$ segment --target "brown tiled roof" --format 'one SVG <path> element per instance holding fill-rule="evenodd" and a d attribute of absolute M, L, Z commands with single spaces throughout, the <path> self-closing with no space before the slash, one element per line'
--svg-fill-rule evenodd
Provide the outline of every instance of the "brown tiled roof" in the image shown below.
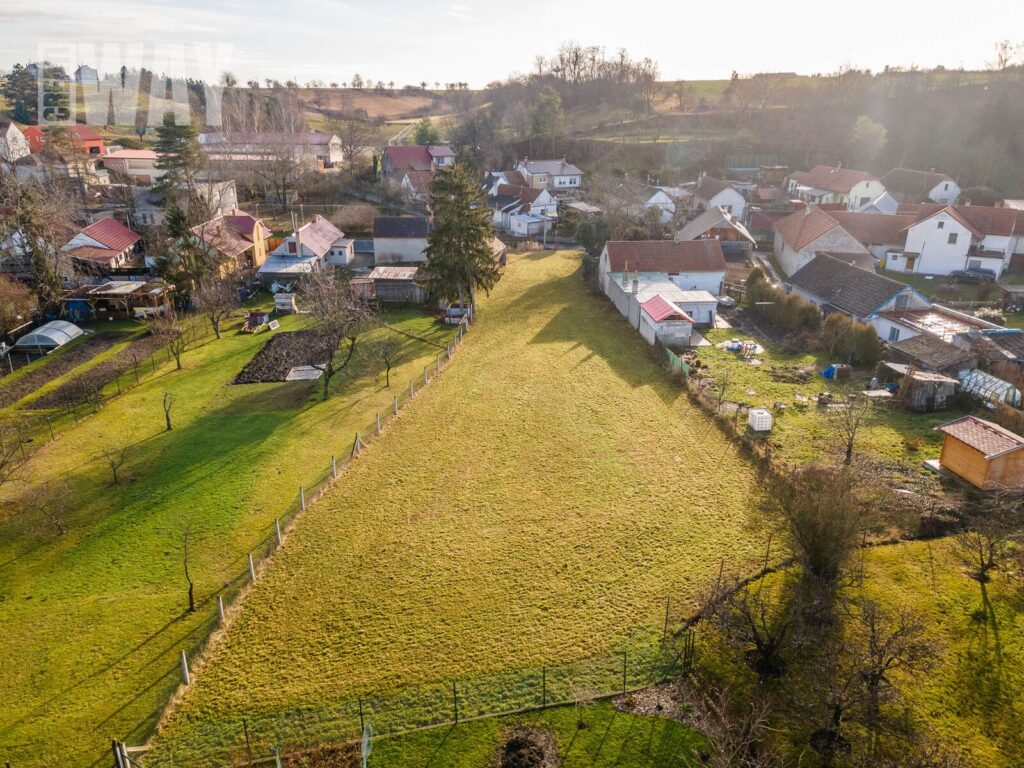
<path fill-rule="evenodd" d="M 427 147 L 416 145 L 411 146 L 387 146 L 384 151 L 384 156 L 394 168 L 423 171 L 429 171 L 432 167 L 432 159 Z"/>
<path fill-rule="evenodd" d="M 789 246 L 798 251 L 802 250 L 838 225 L 832 217 L 816 206 L 809 206 L 775 222 L 775 228 Z"/>
<path fill-rule="evenodd" d="M 804 172 L 800 171 L 792 173 L 791 177 L 806 186 L 843 193 L 849 193 L 853 186 L 863 181 L 877 180 L 873 174 L 866 172 L 852 169 L 822 165 L 818 165 L 809 171 Z"/>
<path fill-rule="evenodd" d="M 107 264 L 120 254 L 122 251 L 103 248 L 99 248 L 91 246 L 82 246 L 69 251 L 72 258 L 99 264 Z"/>
<path fill-rule="evenodd" d="M 512 170 L 508 171 L 503 171 L 504 176 L 510 185 L 524 186 L 528 185 L 525 178 L 519 170 Z"/>
<path fill-rule="evenodd" d="M 953 181 L 948 175 L 931 171 L 922 171 L 904 168 L 895 168 L 880 179 L 888 191 L 917 197 L 923 200 L 927 198 L 928 193 L 941 183 Z"/>
<path fill-rule="evenodd" d="M 497 186 L 496 195 L 501 196 L 517 197 L 524 205 L 530 205 L 537 199 L 543 190 L 532 188 L 528 186 L 521 186 L 506 184 L 502 184 Z"/>
<path fill-rule="evenodd" d="M 966 227 L 979 235 L 1008 236 L 1019 233 L 1024 233 L 1024 210 L 967 205 L 949 206 L 938 204 L 926 203 L 922 204 L 901 204 L 897 214 L 910 214 L 916 216 L 915 223 L 926 220 L 941 211 L 946 210 Z"/>
<path fill-rule="evenodd" d="M 731 188 L 731 185 L 724 181 L 706 175 L 701 178 L 696 187 L 695 191 L 695 195 L 704 200 L 710 200 L 719 193 L 727 189 Z"/>
<path fill-rule="evenodd" d="M 243 213 L 236 213 L 219 216 L 203 224 L 195 226 L 191 231 L 205 242 L 225 256 L 236 257 L 250 248 L 257 238 L 266 239 L 272 232 L 250 215 Z M 302 244 L 307 245 L 304 236 Z"/>
<path fill-rule="evenodd" d="M 788 282 L 840 310 L 860 319 L 868 317 L 907 286 L 894 280 L 860 268 L 821 252 L 790 277 Z"/>
<path fill-rule="evenodd" d="M 685 272 L 709 272 L 724 271 L 726 266 L 720 242 L 710 240 L 689 241 L 610 241 L 606 243 L 609 261 L 609 272 L 621 272 L 628 267 L 629 271 L 674 273 Z"/>
<path fill-rule="evenodd" d="M 123 224 L 115 219 L 104 219 L 94 223 L 83 229 L 82 233 L 95 240 L 107 248 L 119 252 L 141 240 L 141 235 L 131 230 Z"/>
<path fill-rule="evenodd" d="M 847 211 L 831 211 L 828 215 L 832 218 L 859 242 L 866 245 L 893 245 L 901 243 L 905 237 L 903 231 L 915 222 L 915 217 L 908 215 L 893 215 L 866 213 Z"/>
<path fill-rule="evenodd" d="M 408 170 L 406 174 L 413 192 L 420 194 L 427 194 L 434 175 L 433 171 L 429 170 Z"/>
<path fill-rule="evenodd" d="M 896 352 L 901 356 L 931 371 L 941 371 L 956 368 L 969 361 L 974 357 L 969 351 L 956 346 L 928 333 L 922 333 L 915 336 L 890 344 L 890 349 Z"/>
<path fill-rule="evenodd" d="M 938 430 L 968 445 L 984 455 L 987 460 L 1008 452 L 1024 448 L 1024 438 L 994 423 L 972 416 L 965 416 L 937 427 Z"/>

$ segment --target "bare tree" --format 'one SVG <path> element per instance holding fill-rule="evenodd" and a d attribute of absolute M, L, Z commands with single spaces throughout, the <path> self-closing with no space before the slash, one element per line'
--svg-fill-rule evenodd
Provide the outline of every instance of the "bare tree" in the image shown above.
<path fill-rule="evenodd" d="M 869 415 L 872 406 L 870 398 L 863 396 L 850 396 L 845 406 L 833 406 L 829 408 L 828 417 L 831 428 L 844 447 L 845 452 L 844 465 L 851 465 L 853 460 L 856 437 L 864 421 L 865 417 Z"/>
<path fill-rule="evenodd" d="M 42 517 L 48 527 L 53 527 L 59 536 L 66 532 L 65 515 L 71 496 L 71 491 L 67 481 L 61 481 L 53 484 L 45 482 L 32 494 L 30 503 L 34 505 Z"/>
<path fill-rule="evenodd" d="M 574 680 L 571 685 L 573 700 L 577 716 L 577 729 L 581 729 L 587 726 L 585 718 L 587 712 L 597 699 L 597 692 L 584 683 Z"/>
<path fill-rule="evenodd" d="M 353 170 L 359 157 L 376 136 L 376 132 L 372 125 L 364 121 L 353 119 L 348 119 L 342 121 L 334 126 L 333 130 L 340 140 L 342 152 L 348 165 L 350 171 Z"/>
<path fill-rule="evenodd" d="M 113 484 L 117 484 L 119 481 L 118 471 L 125 463 L 130 448 L 130 444 L 126 442 L 115 445 L 109 445 L 102 448 L 99 458 L 105 461 L 112 473 Z"/>
<path fill-rule="evenodd" d="M 953 539 L 952 549 L 954 554 L 969 570 L 969 575 L 983 586 L 991 580 L 990 572 L 999 567 L 1008 556 L 1019 552 L 1019 547 L 1013 547 L 1013 537 L 1024 528 L 1024 490 L 1003 488 L 992 491 L 982 508 L 968 519 L 966 528 Z"/>
<path fill-rule="evenodd" d="M 747 701 L 736 701 L 727 688 L 703 688 L 683 683 L 683 696 L 690 705 L 687 722 L 701 733 L 708 746 L 707 765 L 713 768 L 781 768 L 785 763 L 770 741 L 771 708 L 765 700 L 759 698 Z"/>
<path fill-rule="evenodd" d="M 0 486 L 15 479 L 18 471 L 24 464 L 26 460 L 23 435 L 14 425 L 0 424 Z"/>
<path fill-rule="evenodd" d="M 366 302 L 352 291 L 348 281 L 340 278 L 332 268 L 313 271 L 302 283 L 302 291 L 311 314 L 314 327 L 321 339 L 326 339 L 329 347 L 328 359 L 324 361 L 310 361 L 312 366 L 322 371 L 322 399 L 326 400 L 329 395 L 329 385 L 332 378 L 347 367 L 351 361 L 360 335 L 373 325 L 374 315 Z M 346 355 L 339 365 L 335 360 L 335 353 L 342 342 L 347 342 Z"/>
<path fill-rule="evenodd" d="M 176 362 L 176 370 L 182 370 L 181 359 L 187 345 L 187 337 L 184 326 L 176 313 L 170 310 L 164 313 L 151 316 L 147 322 L 150 332 L 159 340 Z"/>
<path fill-rule="evenodd" d="M 222 321 L 229 318 L 240 305 L 238 289 L 235 283 L 218 275 L 213 275 L 208 277 L 198 286 L 193 295 L 197 309 L 209 319 L 216 339 L 221 339 L 220 330 Z"/>
<path fill-rule="evenodd" d="M 187 521 L 182 533 L 183 564 L 184 572 L 184 576 L 188 586 L 188 612 L 195 612 L 194 587 L 194 583 L 191 577 L 189 568 L 190 560 L 190 550 L 189 546 L 192 528 L 192 520 L 190 517 Z"/>
<path fill-rule="evenodd" d="M 376 348 L 377 354 L 384 366 L 385 370 L 386 388 L 390 388 L 390 375 L 391 371 L 398 363 L 400 359 L 401 347 L 393 333 L 389 333 L 378 342 Z"/>
<path fill-rule="evenodd" d="M 172 425 L 171 412 L 174 402 L 174 395 L 166 391 L 163 396 L 162 406 L 165 419 L 166 431 L 172 431 L 173 427 Z"/>

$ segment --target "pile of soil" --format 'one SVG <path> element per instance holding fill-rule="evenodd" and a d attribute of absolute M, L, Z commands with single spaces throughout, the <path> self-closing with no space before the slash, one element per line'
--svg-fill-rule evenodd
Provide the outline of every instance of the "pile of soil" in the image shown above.
<path fill-rule="evenodd" d="M 494 763 L 496 768 L 559 768 L 561 761 L 558 754 L 557 741 L 553 734 L 535 725 L 516 725 L 507 732 L 503 743 L 499 746 Z"/>
<path fill-rule="evenodd" d="M 769 377 L 778 382 L 796 384 L 805 384 L 811 381 L 814 377 L 815 373 L 813 368 L 789 366 L 776 366 L 767 371 Z"/>
<path fill-rule="evenodd" d="M 677 680 L 654 685 L 616 698 L 614 703 L 617 710 L 638 715 L 653 716 L 658 716 L 676 720 L 680 720 L 687 711 L 688 707 Z"/>
<path fill-rule="evenodd" d="M 296 367 L 312 365 L 322 366 L 334 352 L 335 344 L 314 329 L 290 332 L 282 332 L 271 337 L 258 353 L 247 363 L 231 383 L 236 384 L 283 382 L 290 370 Z"/>
<path fill-rule="evenodd" d="M 162 341 L 158 338 L 148 334 L 133 342 L 108 359 L 68 381 L 57 388 L 28 404 L 25 408 L 34 409 L 44 409 L 74 405 L 82 401 L 87 393 L 97 392 L 104 386 L 132 369 L 136 363 L 146 360 L 162 346 Z"/>
<path fill-rule="evenodd" d="M 19 400 L 53 380 L 65 374 L 121 341 L 126 334 L 121 332 L 95 335 L 81 342 L 71 349 L 56 355 L 52 360 L 46 361 L 30 372 L 7 382 L 0 379 L 0 407 L 5 407 Z M 19 357 L 24 360 L 20 353 L 14 353 L 16 361 Z M 7 366 L 6 360 L 0 360 L 0 366 Z"/>

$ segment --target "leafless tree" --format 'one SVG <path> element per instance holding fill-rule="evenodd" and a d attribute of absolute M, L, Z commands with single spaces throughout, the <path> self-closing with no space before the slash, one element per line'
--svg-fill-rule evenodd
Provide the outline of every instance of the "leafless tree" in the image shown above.
<path fill-rule="evenodd" d="M 302 283 L 302 293 L 310 311 L 314 327 L 322 339 L 327 339 L 331 352 L 327 360 L 322 362 L 311 362 L 312 366 L 322 371 L 322 399 L 326 400 L 329 395 L 330 380 L 350 364 L 360 335 L 370 328 L 374 321 L 374 314 L 365 301 L 353 292 L 347 280 L 340 278 L 334 270 L 327 268 L 313 271 Z M 346 355 L 339 365 L 335 360 L 335 352 L 343 342 L 347 343 Z"/>
<path fill-rule="evenodd" d="M 701 733 L 708 746 L 707 765 L 713 768 L 781 768 L 785 763 L 770 741 L 771 731 L 771 707 L 761 698 L 745 701 L 735 700 L 729 689 L 683 684 L 683 694 L 691 709 L 686 717 L 687 722 Z"/>
<path fill-rule="evenodd" d="M 379 358 L 383 364 L 385 369 L 386 387 L 390 388 L 390 372 L 399 362 L 401 350 L 401 346 L 393 333 L 389 333 L 377 343 L 376 351 Z"/>
<path fill-rule="evenodd" d="M 187 346 L 187 336 L 184 324 L 175 312 L 169 310 L 164 313 L 151 316 L 147 321 L 150 332 L 159 340 L 176 362 L 176 370 L 182 370 L 181 358 Z"/>
<path fill-rule="evenodd" d="M 194 589 L 194 583 L 191 577 L 189 566 L 190 564 L 190 541 L 192 529 L 192 520 L 190 517 L 186 522 L 182 534 L 182 542 L 183 560 L 184 576 L 188 586 L 188 610 L 190 613 L 195 611 Z"/>
<path fill-rule="evenodd" d="M 585 728 L 587 724 L 585 718 L 587 712 L 597 699 L 597 694 L 595 690 L 584 683 L 577 681 L 573 681 L 571 685 L 573 700 L 577 716 L 577 729 Z"/>
<path fill-rule="evenodd" d="M 125 462 L 131 447 L 129 443 L 125 442 L 114 445 L 108 445 L 103 447 L 99 456 L 107 465 L 112 473 L 112 478 L 114 485 L 119 482 L 118 472 Z"/>
<path fill-rule="evenodd" d="M 829 408 L 828 415 L 829 424 L 838 441 L 843 445 L 845 453 L 844 458 L 844 465 L 851 465 L 853 460 L 856 439 L 865 419 L 871 411 L 872 406 L 870 398 L 863 396 L 851 396 L 845 406 L 833 406 Z"/>
<path fill-rule="evenodd" d="M 1019 547 L 1013 547 L 1014 540 L 1024 528 L 1024 489 L 1001 488 L 993 490 L 980 509 L 968 519 L 966 528 L 953 539 L 952 549 L 954 554 L 969 570 L 969 576 L 983 585 L 990 581 L 992 571 L 998 568 L 1008 556 L 1019 552 Z"/>
<path fill-rule="evenodd" d="M 341 143 L 341 148 L 350 171 L 354 169 L 357 162 L 367 146 L 375 139 L 376 133 L 372 125 L 364 121 L 353 119 L 348 119 L 340 122 L 333 127 L 334 132 L 338 137 Z"/>
<path fill-rule="evenodd" d="M 162 406 L 165 419 L 166 431 L 173 431 L 171 413 L 174 402 L 174 395 L 166 391 L 163 396 Z"/>
<path fill-rule="evenodd" d="M 212 328 L 217 339 L 221 339 L 220 330 L 222 321 L 231 317 L 233 313 L 240 305 L 238 288 L 235 282 L 224 278 L 218 275 L 211 275 L 201 282 L 194 292 L 193 296 L 197 309 L 209 319 Z"/>
<path fill-rule="evenodd" d="M 7 424 L 0 424 L 0 487 L 16 478 L 18 470 L 24 465 L 26 458 L 23 436 L 16 426 Z"/>
<path fill-rule="evenodd" d="M 66 532 L 65 516 L 71 496 L 70 486 L 65 480 L 54 483 L 45 482 L 33 492 L 30 503 L 37 509 L 46 525 L 55 529 L 59 537 Z"/>

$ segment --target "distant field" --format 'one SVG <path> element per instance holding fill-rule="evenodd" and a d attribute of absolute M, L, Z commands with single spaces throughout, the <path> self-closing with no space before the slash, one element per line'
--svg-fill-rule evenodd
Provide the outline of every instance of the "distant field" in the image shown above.
<path fill-rule="evenodd" d="M 692 609 L 695 594 L 723 563 L 741 572 L 762 554 L 758 532 L 748 527 L 747 503 L 755 487 L 754 470 L 649 355 L 645 344 L 605 299 L 584 292 L 577 254 L 560 252 L 517 257 L 488 299 L 449 371 L 415 401 L 300 524 L 274 559 L 159 735 L 149 764 L 207 765 L 241 743 L 241 717 L 264 724 L 280 713 L 280 725 L 251 734 L 263 747 L 272 739 L 294 740 L 300 720 L 309 740 L 333 734 L 331 718 L 343 714 L 351 728 L 357 696 L 371 697 L 419 684 L 476 686 L 477 677 L 515 670 L 539 682 L 541 666 L 627 649 L 635 655 L 654 650 L 663 632 L 667 596 L 676 616 Z"/>
<path fill-rule="evenodd" d="M 376 411 L 389 409 L 393 394 L 435 359 L 436 346 L 405 339 L 403 363 L 393 373 L 394 388 L 384 389 L 380 364 L 360 355 L 353 369 L 334 381 L 331 400 L 321 404 L 315 385 L 299 383 L 233 386 L 227 384 L 270 336 L 238 334 L 236 319 L 218 342 L 213 340 L 183 355 L 184 371 L 165 365 L 155 375 L 40 449 L 27 467 L 31 485 L 6 485 L 0 493 L 0 687 L 0 763 L 8 759 L 13 766 L 89 765 L 109 754 L 110 737 L 145 741 L 167 698 L 178 684 L 178 652 L 195 646 L 215 620 L 214 596 L 245 569 L 245 554 L 271 533 L 274 518 L 296 502 L 298 489 L 326 475 L 332 453 L 346 455 L 357 429 L 364 429 Z M 67 480 L 76 501 L 66 514 L 67 533 L 60 537 L 38 511 L 21 506 L 39 492 L 40 484 Z M 391 321 L 407 331 L 445 343 L 452 331 L 413 310 L 391 314 Z M 188 614 L 182 560 L 182 535 L 187 519 L 193 522 L 191 566 L 196 585 L 197 613 Z M 98 453 L 126 442 L 131 445 L 117 486 Z M 164 432 L 162 402 L 165 391 L 174 394 L 173 432 Z M 302 315 L 282 318 L 284 331 L 302 325 Z"/>

